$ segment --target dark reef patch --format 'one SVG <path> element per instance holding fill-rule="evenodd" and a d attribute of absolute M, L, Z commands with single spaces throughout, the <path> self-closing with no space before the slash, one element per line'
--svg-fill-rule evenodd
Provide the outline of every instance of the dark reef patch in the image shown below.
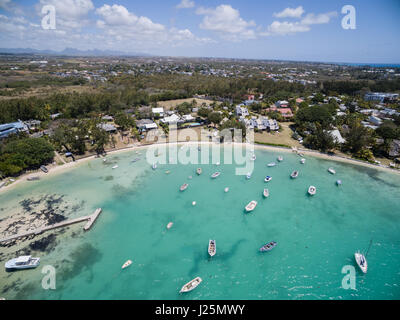
<path fill-rule="evenodd" d="M 55 234 L 51 234 L 47 236 L 42 238 L 42 239 L 35 241 L 29 244 L 29 248 L 36 251 L 47 252 L 49 252 L 53 250 L 57 243 L 56 240 L 56 236 Z"/>
<path fill-rule="evenodd" d="M 63 261 L 61 265 L 61 270 L 56 274 L 64 281 L 73 278 L 81 273 L 86 270 L 90 271 L 89 280 L 93 278 L 91 270 L 92 265 L 101 260 L 102 255 L 100 251 L 90 244 L 88 242 L 77 247 L 70 255 L 68 259 Z"/>

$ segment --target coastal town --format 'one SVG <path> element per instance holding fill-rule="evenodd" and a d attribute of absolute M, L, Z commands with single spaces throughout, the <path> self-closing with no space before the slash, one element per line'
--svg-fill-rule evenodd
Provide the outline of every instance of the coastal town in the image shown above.
<path fill-rule="evenodd" d="M 400 70 L 395 68 L 312 63 L 215 59 L 193 59 L 140 57 L 131 58 L 34 56 L 36 55 L 0 55 L 1 70 L 0 79 L 0 121 L 0 163 L 1 187 L 11 184 L 24 172 L 38 170 L 41 165 L 60 165 L 86 157 L 132 146 L 152 143 L 155 132 L 168 140 L 170 127 L 179 132 L 188 128 L 209 130 L 209 139 L 218 140 L 221 130 L 234 128 L 254 132 L 255 143 L 272 146 L 302 148 L 359 160 L 395 169 L 399 169 L 400 153 L 400 107 L 399 96 Z M 30 148 L 45 148 L 38 159 L 17 160 L 19 151 L 23 153 Z M 25 145 L 15 149 L 16 144 Z M 34 156 L 31 151 L 27 158 Z"/>

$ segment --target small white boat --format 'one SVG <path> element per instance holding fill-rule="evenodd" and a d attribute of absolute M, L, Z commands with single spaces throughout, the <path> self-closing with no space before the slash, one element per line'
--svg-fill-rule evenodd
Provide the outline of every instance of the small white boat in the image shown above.
<path fill-rule="evenodd" d="M 169 229 L 173 226 L 173 222 L 169 222 L 167 225 L 167 229 Z"/>
<path fill-rule="evenodd" d="M 269 197 L 269 190 L 268 189 L 264 189 L 263 194 L 263 195 L 265 198 Z"/>
<path fill-rule="evenodd" d="M 363 273 L 367 273 L 368 265 L 367 266 L 367 261 L 364 255 L 359 252 L 356 252 L 355 255 L 355 259 L 357 264 Z"/>
<path fill-rule="evenodd" d="M 229 192 L 229 187 L 227 187 L 224 189 L 225 193 Z"/>
<path fill-rule="evenodd" d="M 30 255 L 26 256 L 20 256 L 16 258 L 14 258 L 10 260 L 5 263 L 5 268 L 7 271 L 16 270 L 35 268 L 40 264 L 40 258 L 31 257 Z"/>
<path fill-rule="evenodd" d="M 284 161 L 283 160 L 283 157 L 281 156 L 280 156 L 276 159 L 280 162 Z"/>
<path fill-rule="evenodd" d="M 220 162 L 218 162 L 217 161 L 216 166 L 219 166 L 220 164 Z"/>
<path fill-rule="evenodd" d="M 338 186 L 342 185 L 342 181 L 341 180 L 337 180 L 336 182 L 337 186 Z"/>
<path fill-rule="evenodd" d="M 120 166 L 116 165 L 112 167 L 112 169 L 116 169 Z"/>
<path fill-rule="evenodd" d="M 336 174 L 336 172 L 333 168 L 330 168 L 329 167 L 328 172 L 332 174 Z"/>
<path fill-rule="evenodd" d="M 254 200 L 250 202 L 245 208 L 246 212 L 250 212 L 254 210 L 257 205 L 257 201 L 254 201 Z"/>
<path fill-rule="evenodd" d="M 152 168 L 153 170 L 157 169 L 157 164 L 155 163 L 153 163 Z"/>
<path fill-rule="evenodd" d="M 270 182 L 272 179 L 272 177 L 270 176 L 266 176 L 264 180 L 264 182 Z"/>
<path fill-rule="evenodd" d="M 256 159 L 256 155 L 253 154 L 251 158 L 251 161 L 255 161 Z"/>
<path fill-rule="evenodd" d="M 40 165 L 40 169 L 45 173 L 48 173 L 49 171 L 47 167 L 43 165 L 41 167 Z"/>
<path fill-rule="evenodd" d="M 187 189 L 189 185 L 189 184 L 186 183 L 184 184 L 180 187 L 180 191 L 183 191 Z"/>
<path fill-rule="evenodd" d="M 167 174 L 170 174 L 170 170 L 168 170 L 164 172 Z"/>
<path fill-rule="evenodd" d="M 273 167 L 277 165 L 275 164 L 277 163 L 273 162 L 266 165 L 269 167 Z"/>
<path fill-rule="evenodd" d="M 216 172 L 212 174 L 211 178 L 215 179 L 215 178 L 219 177 L 221 173 L 220 172 Z"/>
<path fill-rule="evenodd" d="M 308 193 L 311 195 L 315 195 L 316 193 L 316 187 L 314 186 L 310 186 L 308 189 Z"/>
<path fill-rule="evenodd" d="M 196 278 L 192 280 L 186 284 L 181 288 L 180 293 L 184 293 L 189 292 L 195 289 L 202 281 L 203 280 L 199 277 L 196 277 Z"/>
<path fill-rule="evenodd" d="M 196 173 L 198 174 L 196 175 L 201 175 L 202 173 L 202 168 L 197 168 Z"/>
<path fill-rule="evenodd" d="M 291 178 L 294 179 L 298 177 L 299 173 L 298 171 L 293 171 L 291 174 Z"/>
<path fill-rule="evenodd" d="M 247 173 L 246 178 L 247 179 L 251 179 L 252 175 L 251 173 Z"/>
<path fill-rule="evenodd" d="M 40 180 L 40 177 L 36 176 L 32 177 L 27 178 L 27 181 L 36 181 Z"/>
<path fill-rule="evenodd" d="M 105 158 L 104 157 L 103 162 L 106 162 L 108 160 Z"/>
<path fill-rule="evenodd" d="M 122 266 L 122 269 L 124 269 L 131 265 L 132 263 L 132 261 L 131 260 L 127 260 Z"/>
<path fill-rule="evenodd" d="M 306 160 L 307 159 L 302 158 L 300 161 L 301 164 L 305 164 Z"/>
<path fill-rule="evenodd" d="M 209 240 L 208 252 L 211 257 L 213 257 L 216 253 L 216 240 Z"/>

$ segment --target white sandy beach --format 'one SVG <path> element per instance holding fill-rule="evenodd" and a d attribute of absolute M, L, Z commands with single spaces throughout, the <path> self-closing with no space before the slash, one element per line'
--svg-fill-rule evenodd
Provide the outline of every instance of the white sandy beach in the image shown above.
<path fill-rule="evenodd" d="M 13 189 L 20 183 L 31 177 L 41 177 L 50 176 L 63 173 L 71 169 L 96 158 L 96 156 L 95 155 L 87 157 L 77 160 L 77 161 L 55 166 L 49 166 L 49 173 L 45 173 L 40 170 L 24 174 L 17 178 L 15 182 L 1 188 L 0 193 Z M 384 166 L 336 155 L 329 155 L 316 151 L 305 149 L 297 149 L 299 153 L 309 156 L 316 157 L 328 160 L 335 161 L 368 167 L 380 170 L 384 170 L 391 173 L 400 174 L 400 170 L 394 169 Z M 150 146 L 157 146 L 165 144 L 172 145 L 211 145 L 220 146 L 222 145 L 214 142 L 194 141 L 192 142 L 179 142 L 163 143 L 144 145 L 132 145 L 122 149 L 114 150 L 107 152 L 107 155 L 116 154 L 135 150 L 139 150 L 147 148 Z M 239 146 L 257 149 L 262 149 L 277 152 L 293 153 L 294 150 L 282 147 L 264 145 L 232 142 L 231 144 L 237 147 Z"/>

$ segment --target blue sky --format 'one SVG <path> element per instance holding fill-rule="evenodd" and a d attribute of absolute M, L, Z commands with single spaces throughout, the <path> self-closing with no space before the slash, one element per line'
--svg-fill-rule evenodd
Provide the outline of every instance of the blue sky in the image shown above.
<path fill-rule="evenodd" d="M 400 0 L 384 0 L 316 1 L 312 0 L 294 1 L 254 0 L 163 0 L 130 1 L 124 0 L 30 0 L 26 1 L 10 0 L 0 0 L 0 47 L 47 49 L 59 51 L 67 47 L 77 48 L 83 50 L 96 49 L 178 56 L 226 57 L 233 58 L 298 60 L 340 62 L 400 63 L 400 45 L 398 34 L 400 30 Z M 41 10 L 44 5 L 52 5 L 56 10 L 56 30 L 44 30 L 40 24 L 43 17 Z M 356 10 L 356 30 L 343 30 L 341 22 L 344 16 L 341 12 L 344 5 L 352 5 Z"/>

